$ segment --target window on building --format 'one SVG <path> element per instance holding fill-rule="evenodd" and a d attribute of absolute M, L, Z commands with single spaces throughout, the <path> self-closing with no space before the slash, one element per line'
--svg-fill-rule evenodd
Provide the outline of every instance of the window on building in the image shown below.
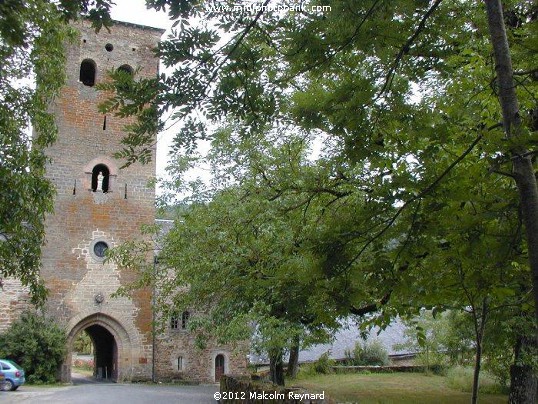
<path fill-rule="evenodd" d="M 102 192 L 104 193 L 109 192 L 110 178 L 110 171 L 106 165 L 102 164 L 97 164 L 92 170 L 92 179 L 91 188 L 93 192 Z"/>
<path fill-rule="evenodd" d="M 183 371 L 184 368 L 182 367 L 184 366 L 183 362 L 183 358 L 182 356 L 178 356 L 177 361 L 177 370 L 179 371 Z"/>
<path fill-rule="evenodd" d="M 108 250 L 108 245 L 106 242 L 102 241 L 99 241 L 95 243 L 93 247 L 94 254 L 99 258 L 104 258 L 106 254 L 107 248 Z"/>
<path fill-rule="evenodd" d="M 83 83 L 86 87 L 87 86 L 93 87 L 95 85 L 96 73 L 96 63 L 90 59 L 86 59 L 82 61 L 80 68 L 79 81 Z"/>
<path fill-rule="evenodd" d="M 127 64 L 123 64 L 125 65 L 120 66 L 117 70 L 121 72 L 124 72 L 132 76 L 134 72 L 133 68 L 129 65 Z"/>
<path fill-rule="evenodd" d="M 120 78 L 119 89 L 125 91 L 129 90 L 132 79 L 132 77 L 134 72 L 132 67 L 126 64 L 124 64 L 117 69 L 119 73 L 120 72 L 126 73 L 129 76 L 123 76 Z"/>
<path fill-rule="evenodd" d="M 173 330 L 177 330 L 179 327 L 179 320 L 177 316 L 178 315 L 172 315 L 170 319 L 170 328 Z"/>
<path fill-rule="evenodd" d="M 187 311 L 185 311 L 182 313 L 181 322 L 181 328 L 184 330 L 188 329 L 187 328 L 190 315 L 191 314 Z"/>

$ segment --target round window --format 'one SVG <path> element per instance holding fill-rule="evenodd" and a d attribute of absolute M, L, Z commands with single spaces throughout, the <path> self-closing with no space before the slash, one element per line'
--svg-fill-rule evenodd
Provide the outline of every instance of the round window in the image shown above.
<path fill-rule="evenodd" d="M 108 245 L 106 242 L 102 241 L 98 241 L 98 242 L 94 244 L 93 250 L 95 255 L 100 258 L 104 258 L 105 256 L 106 250 L 108 249 Z"/>

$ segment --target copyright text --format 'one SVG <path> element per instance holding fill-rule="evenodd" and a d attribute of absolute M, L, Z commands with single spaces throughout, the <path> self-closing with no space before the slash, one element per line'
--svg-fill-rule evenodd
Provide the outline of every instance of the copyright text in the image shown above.
<path fill-rule="evenodd" d="M 293 399 L 302 401 L 303 400 L 324 400 L 325 396 L 324 392 L 320 393 L 301 393 L 292 391 L 284 393 L 275 391 L 263 391 L 235 392 L 232 391 L 228 392 L 216 392 L 214 395 L 214 399 L 218 401 L 233 400 L 276 400 Z"/>

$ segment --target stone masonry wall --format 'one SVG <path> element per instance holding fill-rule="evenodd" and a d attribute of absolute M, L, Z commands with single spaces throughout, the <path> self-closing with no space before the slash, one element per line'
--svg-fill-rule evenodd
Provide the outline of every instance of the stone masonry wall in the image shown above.
<path fill-rule="evenodd" d="M 10 278 L 2 278 L 3 286 L 0 292 L 0 333 L 6 331 L 10 324 L 20 316 L 24 310 L 31 307 L 28 288 L 24 287 L 19 280 Z"/>
<path fill-rule="evenodd" d="M 169 330 L 159 335 L 156 340 L 156 364 L 158 380 L 176 380 L 195 381 L 207 383 L 216 383 L 215 376 L 215 357 L 220 354 L 225 358 L 224 374 L 247 374 L 247 362 L 248 346 L 244 343 L 233 346 L 229 345 L 219 346 L 213 342 L 209 342 L 207 349 L 201 349 L 196 346 L 194 336 L 189 330 Z M 178 369 L 178 357 L 182 357 L 182 369 Z"/>
<path fill-rule="evenodd" d="M 155 77 L 158 71 L 158 61 L 153 52 L 162 34 L 161 30 L 119 23 L 113 26 L 110 33 L 104 28 L 97 34 L 86 20 L 75 25 L 81 32 L 75 43 L 67 45 L 67 81 L 52 109 L 55 115 L 59 133 L 57 141 L 47 152 L 52 161 L 47 168 L 47 175 L 56 186 L 55 212 L 46 219 L 46 243 L 42 252 L 42 275 L 50 292 L 46 311 L 66 326 L 83 312 L 87 317 L 96 313 L 104 313 L 116 320 L 127 333 L 129 352 L 121 352 L 126 358 L 119 358 L 122 373 L 150 377 L 151 367 L 151 319 L 150 290 L 141 290 L 131 299 L 110 297 L 119 286 L 128 284 L 135 279 L 136 274 L 111 264 L 105 264 L 93 252 L 93 245 L 100 240 L 111 246 L 141 236 L 140 229 L 143 224 L 153 224 L 155 216 L 155 193 L 150 181 L 155 177 L 155 154 L 152 162 L 146 165 L 136 164 L 121 170 L 122 162 L 114 159 L 113 154 L 121 149 L 120 141 L 125 135 L 122 127 L 129 122 L 109 114 L 105 116 L 98 111 L 98 105 L 108 97 L 94 87 L 87 86 L 79 81 L 80 67 L 83 60 L 90 59 L 96 63 L 96 83 L 106 80 L 106 71 L 127 64 L 135 70 L 141 67 L 138 77 Z M 93 192 L 91 188 L 92 170 L 97 164 L 104 164 L 110 172 L 108 193 Z M 96 295 L 102 296 L 102 303 L 96 304 Z"/>

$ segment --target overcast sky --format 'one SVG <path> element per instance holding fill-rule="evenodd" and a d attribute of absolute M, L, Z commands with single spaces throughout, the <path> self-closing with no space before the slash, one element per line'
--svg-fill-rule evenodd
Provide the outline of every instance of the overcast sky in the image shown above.
<path fill-rule="evenodd" d="M 111 11 L 112 18 L 116 20 L 160 28 L 168 29 L 173 24 L 169 20 L 167 13 L 163 12 L 157 12 L 152 9 L 148 10 L 145 5 L 145 0 L 113 0 L 116 4 Z M 158 135 L 157 156 L 157 175 L 160 176 L 164 175 L 170 142 L 173 135 L 164 133 Z M 167 36 L 165 32 L 163 39 Z"/>
<path fill-rule="evenodd" d="M 113 0 L 117 4 L 111 9 L 112 18 L 117 20 L 161 28 L 168 28 L 171 24 L 166 13 L 162 12 L 157 12 L 152 9 L 148 10 L 145 5 L 145 0 Z"/>

